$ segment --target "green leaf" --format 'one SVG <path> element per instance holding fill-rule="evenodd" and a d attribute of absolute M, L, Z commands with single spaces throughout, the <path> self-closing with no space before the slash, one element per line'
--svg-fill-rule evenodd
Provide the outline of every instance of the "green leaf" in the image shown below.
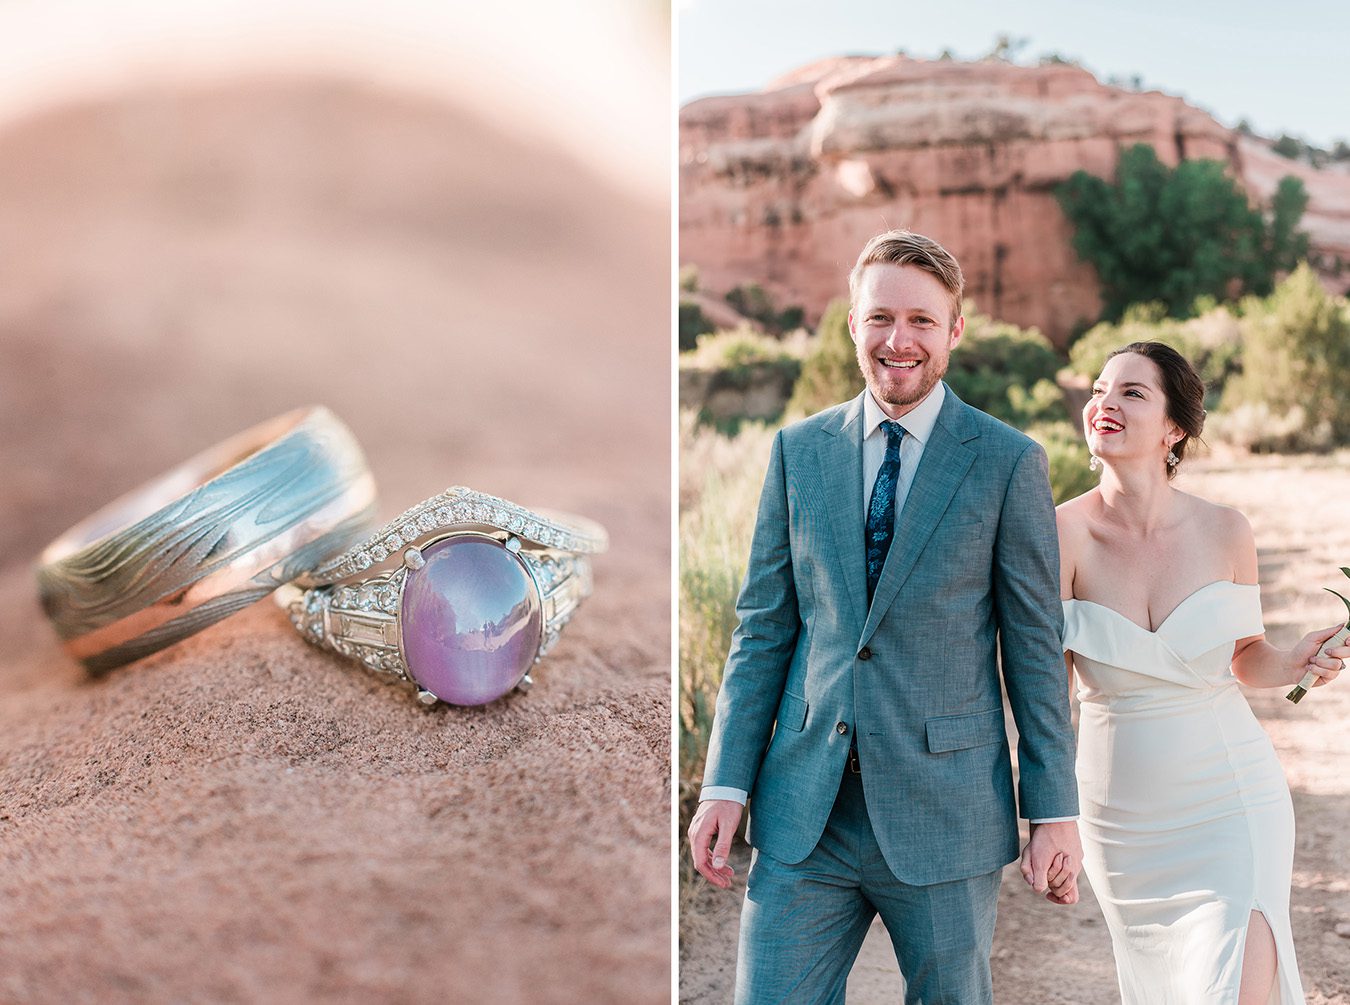
<path fill-rule="evenodd" d="M 1339 598 L 1346 604 L 1347 610 L 1347 626 L 1350 627 L 1350 599 L 1348 599 L 1337 592 L 1328 588 L 1324 588 L 1326 591 L 1331 593 Z"/>

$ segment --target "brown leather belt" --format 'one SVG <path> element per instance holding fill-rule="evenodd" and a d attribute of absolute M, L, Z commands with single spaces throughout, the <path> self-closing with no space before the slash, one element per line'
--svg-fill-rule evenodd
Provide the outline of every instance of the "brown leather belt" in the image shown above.
<path fill-rule="evenodd" d="M 851 747 L 849 753 L 847 769 L 850 772 L 857 775 L 861 775 L 861 770 L 857 747 Z"/>

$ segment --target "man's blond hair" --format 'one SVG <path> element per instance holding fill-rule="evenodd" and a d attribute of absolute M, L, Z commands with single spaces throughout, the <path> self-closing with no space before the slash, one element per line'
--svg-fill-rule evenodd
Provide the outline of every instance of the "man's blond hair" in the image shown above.
<path fill-rule="evenodd" d="M 949 327 L 961 316 L 964 285 L 964 278 L 960 265 L 952 254 L 931 238 L 903 229 L 895 229 L 874 236 L 865 246 L 849 276 L 850 302 L 855 304 L 863 272 L 868 265 L 879 263 L 915 266 L 935 276 L 942 284 L 951 298 L 952 310 Z"/>

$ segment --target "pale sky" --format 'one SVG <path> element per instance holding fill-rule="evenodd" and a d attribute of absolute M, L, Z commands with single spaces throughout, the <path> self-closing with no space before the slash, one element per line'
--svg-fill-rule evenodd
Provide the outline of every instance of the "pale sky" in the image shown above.
<path fill-rule="evenodd" d="M 756 90 L 780 74 L 818 58 L 846 54 L 892 54 L 901 49 L 916 57 L 936 57 L 945 47 L 964 59 L 987 54 L 1000 32 L 1029 40 L 1017 61 L 1030 62 L 1051 51 L 1077 60 L 1103 80 L 1113 74 L 1127 79 L 1138 73 L 1145 86 L 1180 95 L 1232 127 L 1244 116 L 1258 132 L 1272 137 L 1287 132 L 1324 147 L 1350 134 L 1350 4 L 1308 0 L 1226 0 L 1025 0 L 1012 4 L 995 0 L 926 0 L 682 0 L 677 0 L 678 100 L 682 104 L 698 96 Z"/>

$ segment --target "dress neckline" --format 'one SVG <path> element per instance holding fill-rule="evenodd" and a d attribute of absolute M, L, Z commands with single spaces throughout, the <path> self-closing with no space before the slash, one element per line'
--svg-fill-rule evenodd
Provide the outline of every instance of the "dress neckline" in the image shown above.
<path fill-rule="evenodd" d="M 1155 629 L 1150 630 L 1122 613 L 1104 604 L 1078 598 L 1069 598 L 1061 603 L 1072 603 L 1086 604 L 1110 612 L 1147 635 L 1157 636 L 1185 605 L 1202 593 L 1216 586 L 1224 585 L 1247 589 L 1259 589 L 1259 584 L 1242 584 L 1227 580 L 1216 580 L 1199 587 L 1180 601 Z"/>

